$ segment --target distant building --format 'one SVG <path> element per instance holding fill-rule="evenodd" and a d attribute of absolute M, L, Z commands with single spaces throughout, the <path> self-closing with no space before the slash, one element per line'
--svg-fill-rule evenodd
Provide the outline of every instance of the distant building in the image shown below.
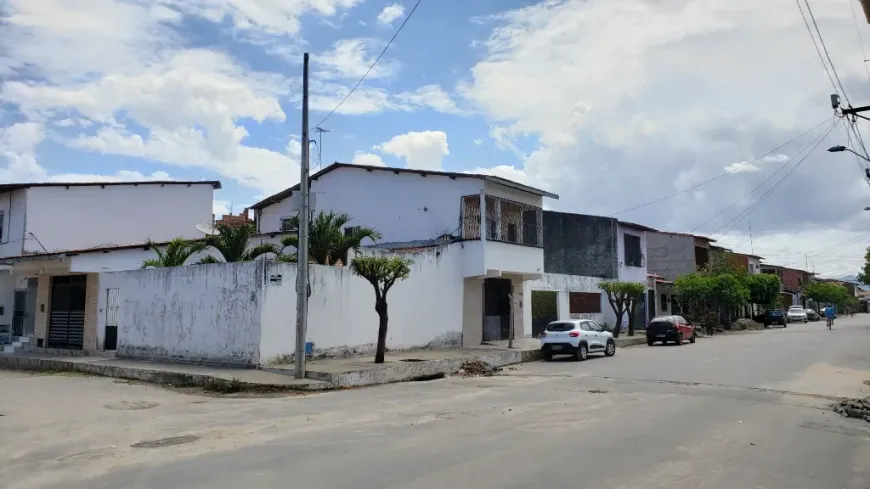
<path fill-rule="evenodd" d="M 237 215 L 229 214 L 224 214 L 221 218 L 214 221 L 215 225 L 225 225 L 233 227 L 237 227 L 249 224 L 254 224 L 254 219 L 250 215 L 249 209 L 246 208 Z"/>

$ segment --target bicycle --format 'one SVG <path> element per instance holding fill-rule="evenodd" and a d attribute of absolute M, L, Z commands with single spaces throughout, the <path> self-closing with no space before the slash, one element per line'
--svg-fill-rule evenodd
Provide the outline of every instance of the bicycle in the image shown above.
<path fill-rule="evenodd" d="M 830 330 L 832 330 L 833 322 L 833 318 L 828 317 L 827 319 L 826 317 L 827 327 Z"/>

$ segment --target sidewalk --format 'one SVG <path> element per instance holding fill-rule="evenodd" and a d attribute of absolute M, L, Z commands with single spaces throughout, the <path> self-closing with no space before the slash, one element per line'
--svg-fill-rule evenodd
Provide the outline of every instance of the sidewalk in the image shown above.
<path fill-rule="evenodd" d="M 201 387 L 211 391 L 227 393 L 241 391 L 316 391 L 331 388 L 327 383 L 309 379 L 298 380 L 291 376 L 244 368 L 225 368 L 157 362 L 126 360 L 93 356 L 63 356 L 33 353 L 0 354 L 0 368 L 15 370 L 50 371 L 69 371 L 109 377 L 136 380 L 179 387 Z"/>

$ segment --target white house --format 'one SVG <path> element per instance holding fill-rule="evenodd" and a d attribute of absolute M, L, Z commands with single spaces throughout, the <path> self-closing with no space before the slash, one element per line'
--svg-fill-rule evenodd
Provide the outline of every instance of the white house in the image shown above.
<path fill-rule="evenodd" d="M 378 246 L 398 250 L 438 245 L 449 249 L 449 256 L 457 256 L 460 264 L 454 276 L 430 285 L 432 290 L 462 288 L 461 303 L 442 303 L 443 309 L 462 310 L 462 344 L 466 346 L 507 339 L 513 321 L 515 337 L 526 336 L 522 310 L 528 299 L 523 297 L 523 282 L 541 278 L 544 270 L 542 211 L 544 197 L 558 199 L 557 195 L 495 176 L 354 165 L 336 163 L 311 176 L 313 211 L 331 211 L 348 213 L 353 219 L 351 225 L 367 226 L 378 230 L 383 237 Z M 300 189 L 297 185 L 253 205 L 259 233 L 266 234 L 287 231 L 289 222 L 297 211 L 294 196 Z M 418 300 L 424 303 L 436 297 L 421 294 Z"/>
<path fill-rule="evenodd" d="M 3 348 L 9 351 L 22 342 L 33 341 L 37 347 L 94 350 L 111 349 L 116 330 L 97 331 L 97 294 L 112 294 L 99 288 L 99 272 L 139 268 L 144 260 L 155 256 L 151 245 L 160 246 L 177 237 L 202 238 L 195 225 L 212 222 L 213 191 L 221 187 L 218 181 L 147 181 L 141 182 L 55 183 L 0 184 L 0 332 L 12 332 L 16 342 Z"/>

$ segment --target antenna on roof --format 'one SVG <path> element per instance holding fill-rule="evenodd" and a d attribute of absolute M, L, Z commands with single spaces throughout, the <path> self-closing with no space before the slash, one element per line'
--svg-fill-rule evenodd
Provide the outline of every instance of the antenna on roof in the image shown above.
<path fill-rule="evenodd" d="M 327 133 L 332 131 L 317 126 L 314 130 L 318 133 L 318 137 L 319 141 L 316 143 L 318 148 L 318 166 L 317 164 L 318 169 L 322 168 L 322 137 L 323 133 Z"/>

